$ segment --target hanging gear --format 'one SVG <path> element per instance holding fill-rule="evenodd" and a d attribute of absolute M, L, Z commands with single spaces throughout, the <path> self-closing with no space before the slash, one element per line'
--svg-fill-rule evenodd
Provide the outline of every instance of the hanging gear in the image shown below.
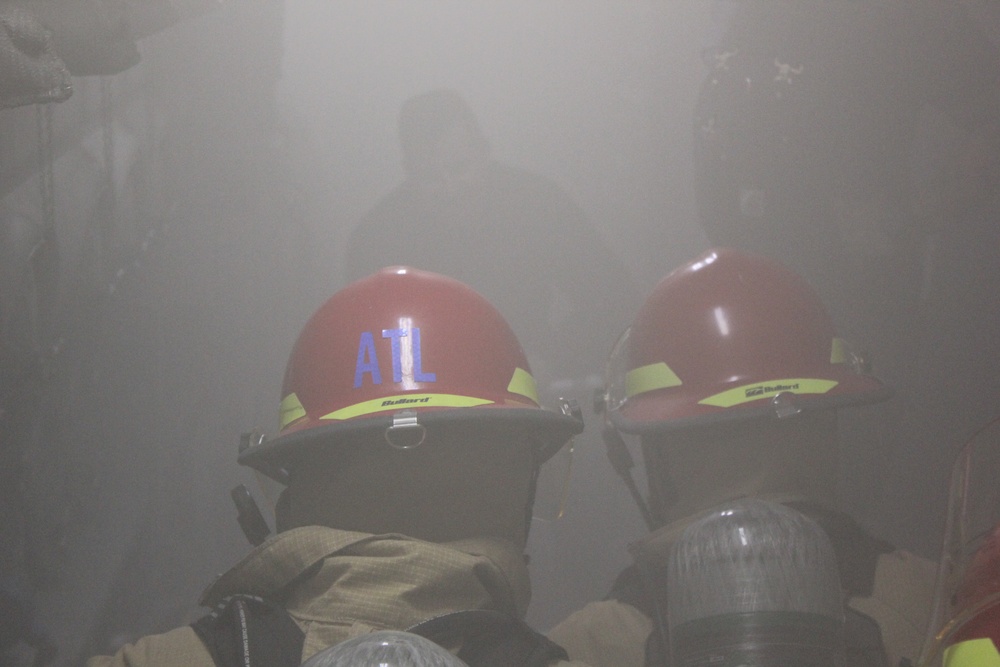
<path fill-rule="evenodd" d="M 711 243 L 760 248 L 765 242 L 774 242 L 791 231 L 790 225 L 796 218 L 790 214 L 788 178 L 809 178 L 810 172 L 800 168 L 804 152 L 800 147 L 815 145 L 818 134 L 812 131 L 816 116 L 810 104 L 816 93 L 815 85 L 816 71 L 801 60 L 784 54 L 756 52 L 727 45 L 705 54 L 709 71 L 699 90 L 694 112 L 693 135 L 694 159 L 694 190 L 701 224 Z"/>
<path fill-rule="evenodd" d="M 57 54 L 52 36 L 42 21 L 30 11 L 12 4 L 6 3 L 0 10 L 0 110 L 24 105 L 66 101 L 72 94 L 72 80 L 66 65 Z"/>
<path fill-rule="evenodd" d="M 891 394 L 887 386 L 867 373 L 866 362 L 835 335 L 833 325 L 821 301 L 805 280 L 775 261 L 730 249 L 716 248 L 669 274 L 651 291 L 632 324 L 619 339 L 609 360 L 605 401 L 610 422 L 621 432 L 642 434 L 768 414 L 785 417 L 803 410 L 830 408 L 883 400 Z"/>
<path fill-rule="evenodd" d="M 134 7 L 125 0 L 83 0 L 67 4 L 63 3 L 31 2 L 31 10 L 41 21 L 51 33 L 56 52 L 74 76 L 112 75 L 120 73 L 140 63 L 140 55 L 132 22 L 141 16 L 143 7 Z"/>
<path fill-rule="evenodd" d="M 390 445 L 403 449 L 421 445 L 429 427 L 451 422 L 509 426 L 528 432 L 538 444 L 538 462 L 546 461 L 583 427 L 576 417 L 540 408 L 536 386 L 523 350 L 503 317 L 488 301 L 464 284 L 442 275 L 405 267 L 389 267 L 350 285 L 326 301 L 305 325 L 292 351 L 285 373 L 280 414 L 280 431 L 273 438 L 263 437 L 242 448 L 238 461 L 283 482 L 282 462 L 290 455 L 329 442 L 332 437 L 380 430 Z"/>

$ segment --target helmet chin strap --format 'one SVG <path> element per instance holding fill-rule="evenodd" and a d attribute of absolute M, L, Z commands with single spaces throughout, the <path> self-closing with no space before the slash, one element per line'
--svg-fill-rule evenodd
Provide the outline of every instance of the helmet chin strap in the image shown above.
<path fill-rule="evenodd" d="M 255 463 L 251 466 L 255 471 L 261 473 L 279 483 L 287 486 L 289 475 L 288 471 L 279 465 L 265 461 L 261 461 Z M 268 437 L 256 430 L 249 432 L 245 432 L 240 435 L 240 441 L 238 451 L 240 456 L 253 447 L 261 446 Z"/>
<path fill-rule="evenodd" d="M 237 509 L 237 519 L 243 533 L 252 546 L 258 546 L 268 538 L 272 532 L 257 503 L 249 489 L 242 483 L 230 490 L 230 495 Z M 239 448 L 240 452 L 251 446 L 259 445 L 264 437 L 261 433 L 254 431 L 241 433 Z M 270 478 L 283 483 L 287 483 L 287 471 L 276 467 L 272 474 L 267 474 Z M 264 473 L 255 469 L 254 473 L 257 478 L 259 489 L 269 496 L 263 477 Z M 277 502 L 268 497 L 269 504 L 273 508 Z"/>
<path fill-rule="evenodd" d="M 652 515 L 648 505 L 636 485 L 631 471 L 634 467 L 634 460 L 619 432 L 609 423 L 605 423 L 602 432 L 602 436 L 610 463 L 618 475 L 622 478 L 634 500 L 648 529 L 653 532 L 658 526 Z"/>
<path fill-rule="evenodd" d="M 260 546 L 271 534 L 271 530 L 252 495 L 245 485 L 240 484 L 232 489 L 230 493 L 238 512 L 237 518 L 240 526 L 245 536 L 252 546 Z"/>
<path fill-rule="evenodd" d="M 527 544 L 529 537 L 532 523 L 534 506 L 537 489 L 537 483 L 541 467 L 541 463 L 536 461 L 533 471 L 532 478 L 530 484 L 530 490 L 527 504 L 525 509 L 524 532 L 524 543 Z"/>
<path fill-rule="evenodd" d="M 392 448 L 403 450 L 412 449 L 418 447 L 425 441 L 427 433 L 426 427 L 419 423 L 417 413 L 413 411 L 402 411 L 393 415 L 391 425 L 384 431 L 384 439 Z"/>

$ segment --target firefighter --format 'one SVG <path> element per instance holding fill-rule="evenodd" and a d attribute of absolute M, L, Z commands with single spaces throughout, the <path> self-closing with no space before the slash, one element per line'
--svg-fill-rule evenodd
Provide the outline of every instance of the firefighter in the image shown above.
<path fill-rule="evenodd" d="M 273 437 L 250 438 L 237 460 L 285 484 L 274 509 L 277 532 L 207 588 L 200 603 L 215 610 L 187 627 L 140 639 L 112 656 L 92 658 L 88 665 L 243 665 L 248 654 L 252 664 L 297 665 L 324 648 L 375 630 L 404 630 L 432 638 L 470 665 L 560 664 L 565 652 L 523 623 L 530 592 L 524 551 L 539 466 L 583 428 L 574 410 L 552 411 L 540 407 L 529 365 L 515 336 L 499 312 L 477 292 L 452 278 L 407 267 L 389 267 L 349 285 L 326 301 L 305 325 L 291 353 L 283 383 L 279 432 Z"/>
<path fill-rule="evenodd" d="M 996 418 L 977 430 L 962 448 L 952 468 L 945 536 L 940 559 L 935 607 L 919 667 L 1000 667 L 1000 490 L 996 483 L 1000 468 L 1000 418 Z"/>
<path fill-rule="evenodd" d="M 849 665 L 897 665 L 902 657 L 917 658 L 931 604 L 935 567 L 868 534 L 845 513 L 837 511 L 838 433 L 836 411 L 845 406 L 877 402 L 891 395 L 887 385 L 867 372 L 866 366 L 835 333 L 825 308 L 805 280 L 772 259 L 717 247 L 671 273 L 657 284 L 617 343 L 608 362 L 605 395 L 605 434 L 613 466 L 625 477 L 652 532 L 629 547 L 634 563 L 620 574 L 606 599 L 586 605 L 552 629 L 548 636 L 567 649 L 571 657 L 595 665 L 620 667 L 668 664 L 667 630 L 656 625 L 657 609 L 666 609 L 663 580 L 672 546 L 685 527 L 713 508 L 745 497 L 780 502 L 816 521 L 832 540 L 847 606 L 845 610 Z M 649 488 L 645 499 L 631 478 L 629 454 L 622 435 L 638 435 Z"/>

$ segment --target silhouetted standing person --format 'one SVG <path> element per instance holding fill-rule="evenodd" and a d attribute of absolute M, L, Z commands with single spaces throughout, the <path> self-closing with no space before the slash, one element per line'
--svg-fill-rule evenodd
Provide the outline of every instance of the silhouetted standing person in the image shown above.
<path fill-rule="evenodd" d="M 617 333 L 608 327 L 617 314 L 628 314 L 634 297 L 629 273 L 569 195 L 551 179 L 496 161 L 473 111 L 459 94 L 451 90 L 432 90 L 404 101 L 399 116 L 399 138 L 406 179 L 370 210 L 350 238 L 346 253 L 347 279 L 355 279 L 383 266 L 405 264 L 449 275 L 475 287 L 503 311 L 535 362 L 542 383 L 558 379 L 581 380 L 601 370 L 589 364 L 605 352 Z"/>

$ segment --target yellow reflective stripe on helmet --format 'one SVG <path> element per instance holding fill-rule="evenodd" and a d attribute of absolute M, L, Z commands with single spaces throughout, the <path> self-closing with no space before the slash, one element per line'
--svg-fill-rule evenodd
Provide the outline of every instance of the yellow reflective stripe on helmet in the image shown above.
<path fill-rule="evenodd" d="M 527 371 L 518 367 L 514 371 L 511 379 L 508 385 L 507 391 L 526 397 L 533 401 L 536 405 L 541 404 L 538 395 L 536 382 L 532 375 Z"/>
<path fill-rule="evenodd" d="M 626 398 L 654 390 L 678 386 L 682 384 L 681 380 L 665 362 L 659 362 L 634 369 L 626 373 L 625 384 L 625 390 Z"/>
<path fill-rule="evenodd" d="M 944 650 L 943 667 L 1000 667 L 1000 653 L 990 638 L 978 638 L 953 644 Z"/>
<path fill-rule="evenodd" d="M 412 407 L 446 407 L 457 408 L 474 407 L 494 403 L 490 400 L 465 396 L 446 394 L 406 394 L 375 399 L 366 401 L 334 411 L 319 418 L 325 420 L 342 420 L 387 411 L 395 411 Z"/>
<path fill-rule="evenodd" d="M 838 381 L 817 379 L 793 378 L 773 380 L 736 387 L 701 400 L 698 404 L 727 408 L 763 398 L 772 397 L 780 393 L 786 392 L 798 394 L 825 394 L 838 384 Z"/>
<path fill-rule="evenodd" d="M 283 429 L 291 423 L 305 416 L 306 412 L 295 393 L 291 393 L 281 401 L 279 410 L 280 428 Z"/>
<path fill-rule="evenodd" d="M 850 357 L 848 343 L 843 339 L 836 337 L 832 339 L 832 345 L 830 362 L 833 364 L 849 363 Z"/>

